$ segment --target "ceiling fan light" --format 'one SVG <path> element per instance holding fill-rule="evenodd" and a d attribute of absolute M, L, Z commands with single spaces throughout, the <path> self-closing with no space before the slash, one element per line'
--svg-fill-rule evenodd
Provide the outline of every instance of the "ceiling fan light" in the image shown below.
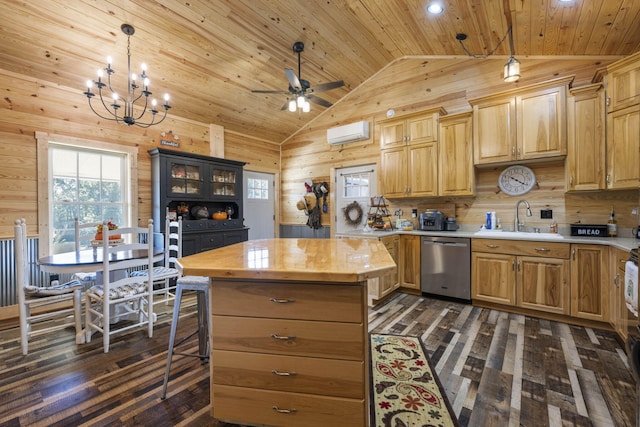
<path fill-rule="evenodd" d="M 291 112 L 295 112 L 297 109 L 296 101 L 294 99 L 290 99 L 288 105 L 288 110 Z"/>
<path fill-rule="evenodd" d="M 305 102 L 305 98 L 302 96 L 298 96 L 297 99 L 297 107 L 302 108 Z"/>
<path fill-rule="evenodd" d="M 520 76 L 520 63 L 515 57 L 511 56 L 507 62 L 504 67 L 504 82 L 515 82 L 519 80 Z"/>
<path fill-rule="evenodd" d="M 305 100 L 303 105 L 302 107 L 302 111 L 305 113 L 310 112 L 310 104 L 309 102 Z"/>

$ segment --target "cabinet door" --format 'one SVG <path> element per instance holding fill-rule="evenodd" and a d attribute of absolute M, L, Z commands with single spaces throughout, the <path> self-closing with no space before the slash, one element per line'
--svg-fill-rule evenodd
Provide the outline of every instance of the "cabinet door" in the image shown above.
<path fill-rule="evenodd" d="M 516 159 L 516 118 L 515 97 L 511 97 L 492 99 L 473 106 L 473 112 L 474 164 L 484 164 L 506 162 Z"/>
<path fill-rule="evenodd" d="M 635 189 L 640 187 L 640 139 L 639 135 L 640 123 L 640 106 L 636 106 L 616 111 L 608 114 L 607 157 L 608 160 L 606 181 L 608 189 Z"/>
<path fill-rule="evenodd" d="M 624 288 L 625 268 L 628 257 L 628 252 L 615 248 L 609 247 L 610 268 L 609 296 L 610 316 L 610 322 L 614 330 L 625 343 L 628 336 L 628 322 L 627 315 L 628 311 L 625 302 Z"/>
<path fill-rule="evenodd" d="M 570 269 L 568 260 L 550 258 L 521 256 L 517 258 L 517 306 L 560 314 L 569 314 L 570 310 L 569 288 L 568 277 Z"/>
<path fill-rule="evenodd" d="M 439 188 L 438 195 L 443 196 L 450 196 L 471 195 L 475 194 L 475 176 L 473 163 L 471 114 L 466 114 L 440 118 L 440 126 L 438 146 L 439 158 Z"/>
<path fill-rule="evenodd" d="M 610 111 L 613 111 L 640 103 L 640 56 L 634 55 L 618 62 L 609 67 L 610 71 L 608 78 L 608 90 L 610 97 Z"/>
<path fill-rule="evenodd" d="M 408 118 L 406 122 L 407 141 L 409 145 L 421 144 L 424 143 L 437 141 L 438 137 L 438 113 L 427 113 L 424 115 Z"/>
<path fill-rule="evenodd" d="M 607 246 L 581 244 L 571 244 L 571 316 L 599 321 L 608 322 L 608 295 L 606 287 L 608 283 L 608 250 Z"/>
<path fill-rule="evenodd" d="M 380 139 L 380 148 L 384 149 L 400 147 L 404 146 L 406 142 L 405 121 L 401 119 L 395 121 L 383 123 L 379 125 Z"/>
<path fill-rule="evenodd" d="M 166 159 L 167 165 L 166 169 L 168 176 L 168 185 L 166 189 L 168 197 L 191 198 L 200 198 L 205 195 L 205 170 L 206 166 L 200 162 L 182 160 L 178 160 L 170 158 Z"/>
<path fill-rule="evenodd" d="M 559 86 L 516 96 L 517 124 L 518 131 L 516 155 L 518 159 L 531 159 L 566 155 L 566 113 L 565 108 L 567 86 Z"/>
<path fill-rule="evenodd" d="M 400 239 L 400 279 L 401 287 L 420 290 L 421 286 L 420 281 L 421 276 L 420 265 L 421 236 L 413 235 L 402 235 Z"/>
<path fill-rule="evenodd" d="M 377 298 L 382 298 L 394 290 L 399 287 L 398 273 L 398 269 L 388 273 L 381 277 L 379 294 Z M 397 266 L 399 265 L 399 252 L 400 236 L 398 235 L 381 238 L 381 239 Z"/>
<path fill-rule="evenodd" d="M 583 89 L 572 90 L 572 96 L 568 100 L 568 132 L 566 174 L 566 181 L 567 191 L 599 190 L 605 188 L 605 165 L 606 154 L 604 95 L 601 85 L 597 84 Z"/>
<path fill-rule="evenodd" d="M 404 172 L 408 179 L 407 187 L 409 196 L 438 196 L 438 171 L 437 167 L 438 163 L 437 151 L 438 151 L 437 143 L 427 143 L 429 144 L 414 145 L 407 147 L 408 157 L 408 169 Z"/>
<path fill-rule="evenodd" d="M 407 193 L 407 154 L 406 147 L 381 150 L 381 162 L 380 185 L 383 194 L 387 197 L 404 197 Z"/>
<path fill-rule="evenodd" d="M 516 301 L 516 273 L 515 269 L 516 257 L 512 255 L 472 252 L 472 299 L 513 306 Z"/>
<path fill-rule="evenodd" d="M 211 165 L 209 169 L 210 196 L 216 198 L 225 196 L 234 198 L 239 195 L 238 186 L 243 184 L 240 181 L 240 175 L 236 168 L 231 168 L 219 165 Z"/>

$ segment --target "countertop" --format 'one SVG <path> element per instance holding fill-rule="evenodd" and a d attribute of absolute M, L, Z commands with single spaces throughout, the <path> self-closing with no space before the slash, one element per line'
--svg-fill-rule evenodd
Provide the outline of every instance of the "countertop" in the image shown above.
<path fill-rule="evenodd" d="M 477 230 L 467 230 L 463 229 L 456 231 L 427 231 L 413 230 L 409 231 L 399 230 L 379 230 L 367 232 L 359 230 L 337 234 L 336 237 L 355 237 L 367 239 L 377 239 L 383 236 L 398 234 L 446 237 L 504 239 L 511 240 L 545 241 L 563 243 L 597 244 L 611 246 L 627 251 L 633 248 L 638 248 L 640 244 L 640 239 L 621 237 L 580 237 L 561 234 L 561 238 L 554 237 L 550 238 L 544 236 L 545 232 L 537 236 L 536 233 L 523 233 L 524 238 L 514 237 L 509 231 L 502 235 L 498 232 L 494 232 L 483 234 Z"/>
<path fill-rule="evenodd" d="M 284 239 L 264 239 L 247 241 L 184 257 L 176 262 L 184 275 L 191 275 L 238 279 L 289 280 L 309 280 L 321 282 L 360 282 L 380 276 L 396 268 L 396 265 L 383 244 L 376 239 L 317 239 L 288 238 Z"/>

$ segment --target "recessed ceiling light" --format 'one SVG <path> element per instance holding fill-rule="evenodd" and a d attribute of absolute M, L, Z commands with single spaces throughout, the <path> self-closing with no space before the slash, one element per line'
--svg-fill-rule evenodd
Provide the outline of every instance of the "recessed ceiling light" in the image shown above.
<path fill-rule="evenodd" d="M 432 14 L 439 14 L 443 12 L 443 8 L 441 4 L 437 3 L 432 3 L 427 7 L 427 11 Z"/>
<path fill-rule="evenodd" d="M 567 2 L 565 3 L 573 2 L 573 0 L 558 0 L 561 2 Z"/>

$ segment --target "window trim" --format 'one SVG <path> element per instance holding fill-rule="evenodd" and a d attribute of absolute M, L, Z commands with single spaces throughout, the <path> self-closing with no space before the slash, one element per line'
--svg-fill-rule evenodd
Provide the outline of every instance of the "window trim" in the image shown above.
<path fill-rule="evenodd" d="M 49 179 L 49 145 L 53 143 L 64 144 L 89 149 L 95 149 L 126 154 L 128 160 L 129 188 L 130 193 L 129 208 L 129 221 L 134 227 L 138 222 L 138 155 L 139 151 L 137 147 L 132 147 L 99 141 L 42 132 L 36 132 L 37 148 L 38 204 L 38 220 L 39 256 L 45 256 L 50 254 L 49 239 L 51 210 L 49 204 L 49 196 L 51 189 L 51 183 Z"/>

